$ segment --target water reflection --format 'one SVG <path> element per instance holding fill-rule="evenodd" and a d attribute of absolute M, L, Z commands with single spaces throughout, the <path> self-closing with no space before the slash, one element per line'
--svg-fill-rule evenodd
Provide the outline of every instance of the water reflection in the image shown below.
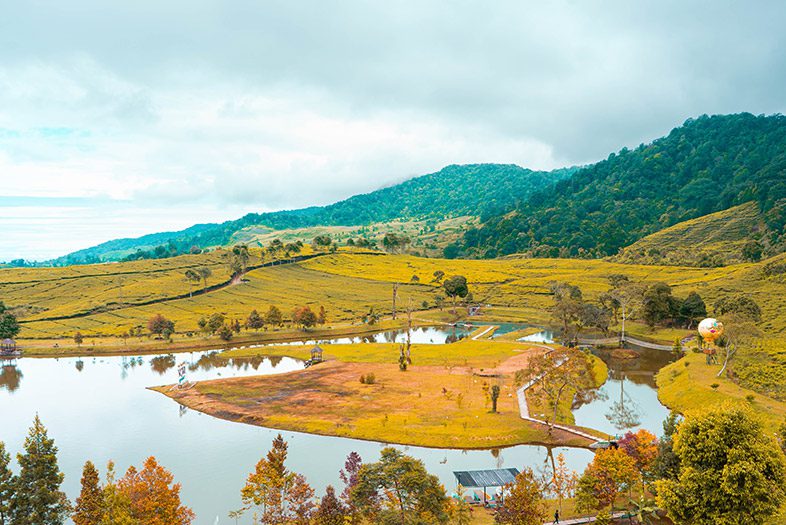
<path fill-rule="evenodd" d="M 82 464 L 88 459 L 101 466 L 113 458 L 120 472 L 154 454 L 183 484 L 183 501 L 197 512 L 198 523 L 231 524 L 226 512 L 241 506 L 239 488 L 280 431 L 221 420 L 183 407 L 146 387 L 177 382 L 177 364 L 184 362 L 188 364 L 188 380 L 195 381 L 225 377 L 284 373 L 302 368 L 302 362 L 287 357 L 236 359 L 223 359 L 219 352 L 195 352 L 175 355 L 39 359 L 22 359 L 14 366 L 3 367 L 0 406 L 4 424 L 0 426 L 0 438 L 10 450 L 21 450 L 27 430 L 36 413 L 40 415 L 60 450 L 58 462 L 65 475 L 64 489 L 72 501 L 79 493 Z M 291 470 L 304 474 L 320 494 L 328 484 L 339 484 L 338 473 L 347 455 L 355 450 L 367 461 L 378 460 L 381 443 L 290 432 L 282 432 L 289 445 Z M 439 477 L 449 491 L 456 486 L 452 471 L 527 466 L 538 468 L 547 462 L 548 450 L 540 446 L 519 446 L 491 452 L 487 450 L 446 450 L 417 447 L 399 447 L 424 462 L 428 470 Z M 589 450 L 562 448 L 571 468 L 581 471 L 593 455 Z M 447 331 L 437 336 L 446 339 L 452 332 Z M 81 372 L 77 368 L 77 361 L 83 361 Z"/>
<path fill-rule="evenodd" d="M 168 370 L 175 367 L 176 361 L 175 356 L 172 354 L 157 356 L 151 359 L 150 364 L 152 370 L 156 372 L 160 375 L 164 375 Z"/>
<path fill-rule="evenodd" d="M 6 389 L 7 391 L 12 393 L 19 389 L 23 373 L 14 365 L 3 365 L 0 374 L 0 389 Z"/>
<path fill-rule="evenodd" d="M 574 409 L 574 417 L 577 425 L 592 427 L 614 435 L 629 430 L 643 428 L 659 436 L 662 429 L 662 421 L 668 416 L 668 409 L 661 404 L 657 397 L 655 374 L 672 360 L 671 352 L 632 347 L 625 350 L 619 349 L 594 349 L 593 353 L 599 357 L 607 364 L 609 371 L 609 378 L 602 387 L 590 393 L 587 397 L 575 400 Z"/>

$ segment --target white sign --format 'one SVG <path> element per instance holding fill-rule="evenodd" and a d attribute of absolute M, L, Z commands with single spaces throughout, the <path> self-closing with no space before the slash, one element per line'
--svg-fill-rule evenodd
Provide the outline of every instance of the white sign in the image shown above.
<path fill-rule="evenodd" d="M 186 363 L 181 363 L 178 367 L 178 373 L 179 377 L 178 384 L 181 385 L 186 382 Z"/>

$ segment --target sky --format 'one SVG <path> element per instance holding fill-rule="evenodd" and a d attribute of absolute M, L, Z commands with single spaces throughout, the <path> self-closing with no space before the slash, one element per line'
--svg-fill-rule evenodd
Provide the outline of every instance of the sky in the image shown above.
<path fill-rule="evenodd" d="M 617 150 L 653 140 L 693 116 L 744 111 L 769 114 L 786 112 L 786 3 L 775 1 L 544 2 L 506 1 L 371 1 L 147 0 L 108 2 L 104 0 L 32 1 L 0 3 L 0 260 L 49 258 L 115 238 L 180 229 L 196 223 L 233 219 L 247 213 L 325 204 L 458 163 L 499 162 L 544 169 L 594 162 Z"/>

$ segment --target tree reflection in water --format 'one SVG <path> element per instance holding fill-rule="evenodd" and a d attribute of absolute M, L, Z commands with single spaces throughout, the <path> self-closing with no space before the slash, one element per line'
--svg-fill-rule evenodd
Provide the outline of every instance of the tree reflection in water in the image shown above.
<path fill-rule="evenodd" d="M 156 372 L 160 375 L 163 375 L 171 368 L 175 367 L 176 363 L 176 357 L 172 354 L 153 357 L 150 362 L 151 369 Z"/>
<path fill-rule="evenodd" d="M 0 374 L 0 388 L 4 388 L 11 392 L 15 392 L 19 387 L 24 374 L 14 365 L 3 365 Z"/>
<path fill-rule="evenodd" d="M 624 387 L 626 379 L 626 375 L 624 370 L 625 364 L 623 360 L 617 359 L 611 359 L 609 364 L 611 378 L 619 381 L 620 387 L 620 395 L 618 400 L 612 403 L 609 412 L 604 416 L 616 429 L 621 431 L 633 428 L 641 424 L 641 420 L 640 409 L 630 396 L 625 393 Z"/>

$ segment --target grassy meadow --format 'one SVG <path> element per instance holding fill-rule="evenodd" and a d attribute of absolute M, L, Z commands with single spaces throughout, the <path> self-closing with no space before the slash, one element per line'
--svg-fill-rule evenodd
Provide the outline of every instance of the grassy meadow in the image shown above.
<path fill-rule="evenodd" d="M 253 308 L 263 313 L 271 304 L 280 308 L 286 317 L 296 305 L 325 306 L 330 323 L 358 322 L 372 307 L 381 315 L 390 314 L 393 282 L 402 283 L 399 287 L 399 310 L 404 308 L 410 299 L 415 309 L 431 308 L 414 316 L 422 320 L 451 321 L 448 303 L 442 311 L 434 309 L 436 296 L 445 294 L 433 277 L 434 271 L 466 275 L 475 300 L 492 306 L 494 320 L 549 322 L 548 309 L 553 302 L 547 288 L 551 281 L 563 281 L 578 285 L 590 301 L 608 289 L 608 275 L 621 273 L 642 281 L 663 281 L 673 286 L 676 296 L 684 296 L 695 289 L 709 305 L 723 294 L 742 292 L 750 295 L 763 307 L 762 329 L 775 336 L 786 330 L 786 280 L 782 274 L 768 276 L 762 269 L 766 263 L 737 265 L 720 268 L 692 268 L 668 266 L 631 265 L 598 260 L 546 259 L 446 260 L 411 256 L 344 252 L 324 255 L 298 263 L 259 268 L 248 272 L 241 282 L 187 298 L 188 291 L 202 288 L 202 284 L 189 283 L 183 276 L 186 269 L 208 265 L 214 272 L 207 286 L 230 280 L 226 252 L 218 250 L 207 254 L 176 257 L 170 259 L 59 268 L 23 269 L 0 269 L 0 298 L 17 312 L 22 323 L 21 339 L 70 338 L 77 330 L 89 337 L 116 336 L 136 326 L 144 326 L 151 316 L 160 313 L 175 321 L 177 333 L 196 332 L 198 319 L 219 311 L 230 319 L 244 320 Z M 668 341 L 685 332 L 665 330 L 653 333 L 640 325 L 632 324 L 631 332 Z M 257 251 L 252 251 L 251 265 L 261 261 Z"/>
<path fill-rule="evenodd" d="M 274 428 L 403 444 L 444 448 L 491 448 L 526 443 L 536 443 L 587 446 L 587 439 L 558 430 L 549 435 L 547 426 L 521 421 L 513 377 L 516 368 L 525 366 L 529 352 L 542 352 L 540 345 L 479 340 L 465 340 L 448 345 L 412 345 L 413 363 L 405 373 L 398 368 L 399 345 L 380 343 L 345 345 L 334 344 L 325 346 L 326 362 L 301 371 L 280 375 L 225 379 L 201 382 L 191 389 L 183 391 L 166 387 L 155 388 L 188 407 L 227 419 Z M 311 355 L 309 346 L 273 347 L 237 349 L 222 354 L 225 358 L 284 355 L 307 359 Z M 501 388 L 497 414 L 492 412 L 484 388 L 496 384 Z M 559 422 L 571 424 L 570 395 L 566 394 L 564 404 L 559 407 Z M 607 367 L 596 358 L 598 383 L 605 381 Z M 360 376 L 375 375 L 372 384 L 361 383 Z M 485 371 L 496 374 L 492 377 L 478 376 Z"/>

